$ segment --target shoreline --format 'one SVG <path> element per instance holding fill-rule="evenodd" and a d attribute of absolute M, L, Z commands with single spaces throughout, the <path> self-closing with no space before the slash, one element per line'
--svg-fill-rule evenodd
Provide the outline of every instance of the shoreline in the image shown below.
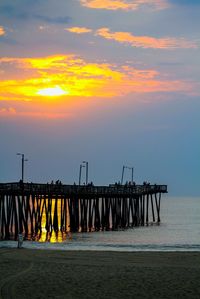
<path fill-rule="evenodd" d="M 96 252 L 117 252 L 121 253 L 150 252 L 154 253 L 159 252 L 163 253 L 172 252 L 189 252 L 191 253 L 196 252 L 200 252 L 200 244 L 158 244 L 160 245 L 154 244 L 147 244 L 121 245 L 119 244 L 115 246 L 112 244 L 105 244 L 99 245 L 95 244 L 95 245 L 91 244 L 83 245 L 84 244 L 77 245 L 72 242 L 67 243 L 63 242 L 41 242 L 27 241 L 27 240 L 23 242 L 22 248 L 25 249 L 31 250 L 58 251 L 62 251 L 66 252 L 71 251 L 79 251 L 83 252 L 87 251 Z M 16 249 L 18 246 L 18 241 L 10 240 L 2 240 L 0 243 L 0 249 Z"/>
<path fill-rule="evenodd" d="M 43 298 L 150 298 L 200 298 L 200 286 L 199 282 L 200 272 L 200 252 L 124 252 L 102 251 L 80 251 L 23 249 L 0 248 L 0 298 L 28 299 Z"/>

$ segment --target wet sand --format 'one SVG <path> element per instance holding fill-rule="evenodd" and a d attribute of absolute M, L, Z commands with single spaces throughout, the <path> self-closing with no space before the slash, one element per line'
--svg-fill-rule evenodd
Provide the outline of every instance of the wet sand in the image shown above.
<path fill-rule="evenodd" d="M 96 299 L 101 298 L 147 298 L 151 299 L 158 298 L 193 298 L 191 299 L 200 298 L 200 253 L 164 253 L 140 252 L 130 253 L 77 251 L 73 252 L 69 251 L 59 251 L 19 249 L 5 249 L 0 249 L 0 298 L 27 299 L 38 298 L 92 298 Z"/>

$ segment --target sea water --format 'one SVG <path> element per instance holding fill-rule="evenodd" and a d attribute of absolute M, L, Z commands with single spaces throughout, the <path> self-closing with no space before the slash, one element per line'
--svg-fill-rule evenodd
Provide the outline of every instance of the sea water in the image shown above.
<path fill-rule="evenodd" d="M 23 242 L 23 247 L 26 248 L 49 249 L 72 250 L 92 250 L 115 251 L 196 251 L 200 251 L 200 198 L 171 197 L 163 196 L 161 203 L 161 223 L 158 225 L 152 225 L 116 231 L 93 232 L 83 233 L 75 233 L 69 236 L 64 240 L 61 238 L 53 243 L 51 242 L 39 242 L 27 241 Z M 13 241 L 0 241 L 0 247 L 17 247 L 17 242 Z"/>

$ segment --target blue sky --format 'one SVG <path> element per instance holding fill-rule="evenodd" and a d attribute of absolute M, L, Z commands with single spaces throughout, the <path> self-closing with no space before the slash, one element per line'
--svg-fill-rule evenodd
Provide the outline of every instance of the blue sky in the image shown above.
<path fill-rule="evenodd" d="M 0 131 L 1 138 L 0 159 L 0 182 L 20 180 L 20 159 L 15 154 L 22 151 L 29 160 L 26 164 L 25 177 L 27 181 L 45 182 L 59 179 L 66 183 L 72 183 L 78 180 L 79 165 L 84 160 L 89 161 L 89 179 L 98 184 L 108 184 L 120 179 L 123 165 L 134 166 L 134 178 L 138 184 L 146 181 L 169 185 L 169 194 L 182 196 L 199 195 L 200 165 L 199 155 L 200 151 L 199 91 L 200 65 L 199 59 L 200 37 L 199 31 L 200 19 L 199 1 L 148 0 L 144 1 L 81 0 L 13 1 L 2 0 L 0 4 Z M 128 170 L 124 179 L 131 179 Z"/>

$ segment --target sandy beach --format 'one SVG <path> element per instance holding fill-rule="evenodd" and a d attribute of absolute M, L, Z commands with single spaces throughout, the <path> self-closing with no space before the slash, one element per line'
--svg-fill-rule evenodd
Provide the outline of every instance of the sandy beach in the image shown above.
<path fill-rule="evenodd" d="M 138 252 L 132 253 L 102 252 L 78 251 L 74 252 L 68 251 L 61 251 L 17 249 L 5 249 L 0 249 L 0 298 L 26 299 L 51 298 L 156 298 L 200 298 L 200 253 L 164 253 Z"/>

